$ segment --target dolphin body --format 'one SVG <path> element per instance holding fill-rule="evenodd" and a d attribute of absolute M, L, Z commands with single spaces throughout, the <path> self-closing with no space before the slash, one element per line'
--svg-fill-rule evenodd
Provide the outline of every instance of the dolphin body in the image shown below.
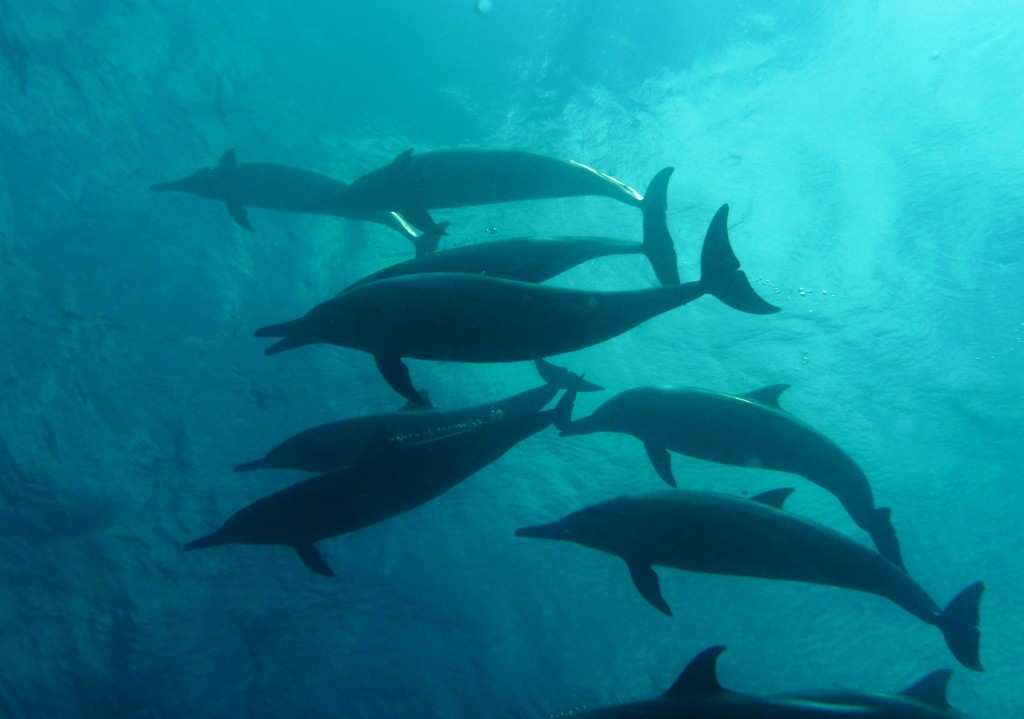
<path fill-rule="evenodd" d="M 652 565 L 706 573 L 804 582 L 856 590 L 884 597 L 919 619 L 940 629 L 952 654 L 966 667 L 981 672 L 979 654 L 979 605 L 984 586 L 980 581 L 966 587 L 943 611 L 904 570 L 841 533 L 781 510 L 791 488 L 763 493 L 750 500 L 717 493 L 676 490 L 616 498 L 585 508 L 550 524 L 522 528 L 516 531 L 517 536 L 570 541 L 624 558 L 637 589 L 648 602 L 668 616 L 672 613 L 661 593 L 659 579 Z"/>
<path fill-rule="evenodd" d="M 465 362 L 507 362 L 531 360 L 581 349 L 617 336 L 653 317 L 710 293 L 733 308 L 753 314 L 770 314 L 779 310 L 755 293 L 731 248 L 727 232 L 727 204 L 717 212 L 708 229 L 701 255 L 701 277 L 699 281 L 632 291 L 597 292 L 547 286 L 477 275 L 446 273 L 409 275 L 373 282 L 342 293 L 310 310 L 303 318 L 258 329 L 256 337 L 283 337 L 264 351 L 268 355 L 311 344 L 326 342 L 372 353 L 385 380 L 406 399 L 425 404 L 413 386 L 402 358 Z"/>
<path fill-rule="evenodd" d="M 214 533 L 185 544 L 186 551 L 229 544 L 280 545 L 294 548 L 305 565 L 314 572 L 329 576 L 335 575 L 314 545 L 318 541 L 352 532 L 409 511 L 436 498 L 500 457 L 517 444 L 552 424 L 556 414 L 568 412 L 568 406 L 560 402 L 555 409 L 519 415 L 430 441 L 415 444 L 391 445 L 381 441 L 373 441 L 351 467 L 311 478 L 253 502 L 232 515 Z"/>
<path fill-rule="evenodd" d="M 604 196 L 641 209 L 645 224 L 662 227 L 666 235 L 664 195 L 643 196 L 626 184 L 581 163 L 531 152 L 508 150 L 449 150 L 415 153 L 410 148 L 397 156 L 391 163 L 358 178 L 345 190 L 321 206 L 335 210 L 388 211 L 399 212 L 416 227 L 425 232 L 435 231 L 436 225 L 428 213 L 431 209 L 454 208 L 517 201 L 584 196 Z M 664 168 L 659 174 L 665 183 L 673 168 Z M 657 176 L 651 185 L 660 182 Z"/>
<path fill-rule="evenodd" d="M 597 391 L 601 388 L 560 367 L 538 359 L 537 366 L 546 384 L 497 401 L 451 410 L 427 408 L 411 403 L 401 411 L 373 414 L 343 419 L 308 429 L 282 442 L 260 459 L 238 465 L 233 469 L 237 472 L 272 468 L 293 469 L 315 472 L 329 472 L 351 465 L 371 441 L 376 440 L 393 444 L 416 444 L 459 433 L 513 417 L 539 412 L 562 389 L 578 386 L 580 391 Z M 421 411 L 408 411 L 418 407 Z"/>
<path fill-rule="evenodd" d="M 631 435 L 642 441 L 655 470 L 664 481 L 675 487 L 668 450 L 696 458 L 739 467 L 754 467 L 793 473 L 802 476 L 836 496 L 856 523 L 870 534 L 881 555 L 903 568 L 903 563 L 889 508 L 875 508 L 871 487 L 863 471 L 837 444 L 810 426 L 783 410 L 779 404 L 779 397 L 790 385 L 769 386 L 744 395 L 736 396 L 697 389 L 669 387 L 639 387 L 622 392 L 598 407 L 591 415 L 560 428 L 562 436 L 614 432 Z"/>
<path fill-rule="evenodd" d="M 479 274 L 527 282 L 540 283 L 589 260 L 612 255 L 642 254 L 647 258 L 662 285 L 674 285 L 680 282 L 674 245 L 663 221 L 658 223 L 645 223 L 643 242 L 639 243 L 605 237 L 571 236 L 514 238 L 477 243 L 430 254 L 390 266 L 361 279 L 349 286 L 346 290 L 374 281 L 412 274 L 451 272 Z M 668 169 L 658 174 L 648 188 L 645 201 L 661 207 L 666 207 L 667 184 L 672 170 Z"/>
<path fill-rule="evenodd" d="M 890 694 L 825 690 L 791 694 L 757 695 L 728 690 L 720 684 L 717 674 L 717 659 L 724 650 L 723 646 L 713 646 L 704 650 L 691 661 L 668 690 L 658 698 L 572 714 L 577 719 L 951 719 L 967 719 L 949 707 L 945 691 L 950 673 L 941 670 L 926 677 L 899 693 Z"/>
<path fill-rule="evenodd" d="M 254 231 L 245 210 L 246 206 L 282 211 L 326 215 L 373 222 L 384 225 L 400 233 L 415 245 L 418 255 L 433 251 L 444 232 L 445 223 L 434 226 L 437 231 L 420 237 L 412 226 L 396 213 L 385 211 L 346 211 L 319 207 L 325 200 L 347 190 L 348 185 L 321 173 L 281 164 L 260 162 L 237 163 L 233 147 L 223 154 L 217 167 L 202 168 L 183 179 L 151 185 L 153 191 L 179 191 L 225 202 L 229 213 L 237 224 L 248 231 Z"/>

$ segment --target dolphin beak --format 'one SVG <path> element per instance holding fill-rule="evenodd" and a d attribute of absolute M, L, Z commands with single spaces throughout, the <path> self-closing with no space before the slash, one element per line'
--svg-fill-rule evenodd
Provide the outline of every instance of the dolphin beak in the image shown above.
<path fill-rule="evenodd" d="M 176 191 L 184 189 L 184 180 L 179 180 L 175 181 L 154 184 L 150 186 L 150 189 L 154 191 Z"/>
<path fill-rule="evenodd" d="M 567 539 L 567 529 L 559 522 L 553 523 L 519 528 L 515 532 L 515 536 L 520 537 L 547 539 Z"/>

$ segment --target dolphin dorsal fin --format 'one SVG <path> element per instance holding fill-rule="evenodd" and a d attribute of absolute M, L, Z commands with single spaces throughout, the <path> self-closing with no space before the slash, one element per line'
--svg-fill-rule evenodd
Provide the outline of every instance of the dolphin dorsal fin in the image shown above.
<path fill-rule="evenodd" d="M 779 403 L 779 399 L 782 393 L 791 386 L 788 384 L 774 384 L 744 394 L 742 397 L 777 409 L 782 409 Z"/>
<path fill-rule="evenodd" d="M 795 490 L 794 488 L 779 488 L 777 489 L 769 490 L 750 497 L 751 501 L 757 502 L 780 510 L 784 509 L 784 504 L 786 500 Z"/>
<path fill-rule="evenodd" d="M 230 148 L 224 152 L 219 161 L 219 168 L 223 170 L 234 169 L 237 167 L 237 162 L 235 156 L 235 148 Z"/>
<path fill-rule="evenodd" d="M 947 696 L 948 683 L 952 675 L 952 670 L 942 669 L 930 673 L 900 692 L 899 694 L 935 708 L 950 709 Z"/>
<path fill-rule="evenodd" d="M 407 171 L 411 161 L 411 157 L 413 153 L 413 149 L 411 148 L 404 151 L 397 156 L 395 158 L 390 164 L 393 168 L 403 172 Z"/>
<path fill-rule="evenodd" d="M 719 682 L 717 676 L 716 665 L 719 655 L 725 650 L 725 646 L 715 645 L 704 650 L 695 657 L 690 662 L 672 685 L 663 693 L 662 697 L 708 695 L 726 692 Z"/>

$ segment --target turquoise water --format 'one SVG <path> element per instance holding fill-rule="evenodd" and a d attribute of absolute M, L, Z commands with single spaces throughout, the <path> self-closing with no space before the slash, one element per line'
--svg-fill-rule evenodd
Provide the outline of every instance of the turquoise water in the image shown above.
<path fill-rule="evenodd" d="M 748 692 L 843 685 L 895 691 L 935 668 L 952 667 L 951 703 L 973 717 L 1021 716 L 1023 562 L 1020 557 L 1024 304 L 1020 289 L 1024 151 L 1024 20 L 1015 3 L 495 1 L 486 15 L 471 2 L 38 2 L 0 1 L 0 323 L 5 341 L 0 347 L 0 714 L 14 717 L 545 716 L 651 696 L 665 688 L 690 657 L 709 644 L 724 644 L 722 682 Z M 984 579 L 981 675 L 957 666 L 936 631 L 879 598 L 826 588 L 661 571 L 673 620 L 654 612 L 636 593 L 620 560 L 578 547 L 516 539 L 512 531 L 623 493 L 661 488 L 637 441 L 613 435 L 564 438 L 547 429 L 438 500 L 409 514 L 320 546 L 340 578 L 313 576 L 288 549 L 232 546 L 185 554 L 180 545 L 213 529 L 235 509 L 300 478 L 284 471 L 236 475 L 230 469 L 307 426 L 401 405 L 364 354 L 325 345 L 265 358 L 252 330 L 297 316 L 364 274 L 409 256 L 410 244 L 382 226 L 252 209 L 253 235 L 234 225 L 222 204 L 147 188 L 213 163 L 230 146 L 242 161 L 266 160 L 315 169 L 349 182 L 408 148 L 513 147 L 579 160 L 641 189 L 662 166 L 674 165 L 668 214 L 684 280 L 695 279 L 703 230 L 719 204 L 730 202 L 733 246 L 758 290 L 784 311 L 769 317 L 744 316 L 707 298 L 662 316 L 616 339 L 557 360 L 614 391 L 644 384 L 683 384 L 734 393 L 789 382 L 783 405 L 840 443 L 868 473 L 880 504 L 891 506 L 909 571 L 942 605 L 971 580 Z M 640 213 L 605 199 L 566 199 L 435 212 L 453 223 L 446 245 L 530 234 L 595 234 L 639 240 Z M 795 485 L 788 508 L 864 540 L 832 497 L 804 480 L 675 459 L 676 475 L 687 487 L 741 493 Z M 412 372 L 438 403 L 454 407 L 501 397 L 538 384 L 529 365 L 456 365 L 411 361 Z M 655 283 L 642 257 L 594 261 L 554 281 L 567 286 L 625 290 Z M 588 414 L 607 394 L 580 397 L 577 413 Z"/>

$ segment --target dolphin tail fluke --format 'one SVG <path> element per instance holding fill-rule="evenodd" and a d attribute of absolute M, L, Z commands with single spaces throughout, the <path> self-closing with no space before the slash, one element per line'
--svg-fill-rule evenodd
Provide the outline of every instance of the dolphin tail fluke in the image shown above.
<path fill-rule="evenodd" d="M 657 278 L 662 285 L 678 285 L 680 281 L 678 270 L 678 263 L 673 240 L 668 230 L 666 217 L 667 203 L 667 185 L 675 168 L 667 167 L 656 174 L 649 184 L 641 205 L 643 217 L 643 235 L 642 250 L 651 264 Z"/>
<path fill-rule="evenodd" d="M 220 530 L 193 541 L 189 542 L 184 545 L 184 550 L 188 551 L 224 545 L 230 543 L 220 536 Z"/>
<path fill-rule="evenodd" d="M 701 276 L 700 283 L 706 293 L 711 294 L 727 305 L 743 312 L 754 314 L 769 314 L 778 312 L 779 308 L 767 302 L 756 293 L 745 274 L 740 268 L 740 264 L 732 248 L 728 235 L 727 224 L 729 208 L 727 204 L 719 209 L 712 220 L 707 231 L 701 255 Z"/>
<path fill-rule="evenodd" d="M 582 375 L 577 374 L 563 367 L 558 366 L 544 359 L 538 359 L 533 362 L 540 377 L 548 384 L 561 389 L 574 389 L 580 392 L 588 392 L 603 391 L 605 388 L 585 380 Z"/>
<path fill-rule="evenodd" d="M 899 542 L 891 520 L 891 509 L 887 507 L 874 508 L 869 525 L 865 527 L 880 554 L 894 564 L 902 569 L 906 570 L 903 560 Z"/>
<path fill-rule="evenodd" d="M 985 588 L 983 583 L 979 581 L 968 586 L 953 599 L 939 616 L 936 623 L 941 631 L 952 654 L 964 666 L 975 671 L 983 671 L 979 654 L 980 632 L 978 628 L 980 617 L 980 600 Z"/>

